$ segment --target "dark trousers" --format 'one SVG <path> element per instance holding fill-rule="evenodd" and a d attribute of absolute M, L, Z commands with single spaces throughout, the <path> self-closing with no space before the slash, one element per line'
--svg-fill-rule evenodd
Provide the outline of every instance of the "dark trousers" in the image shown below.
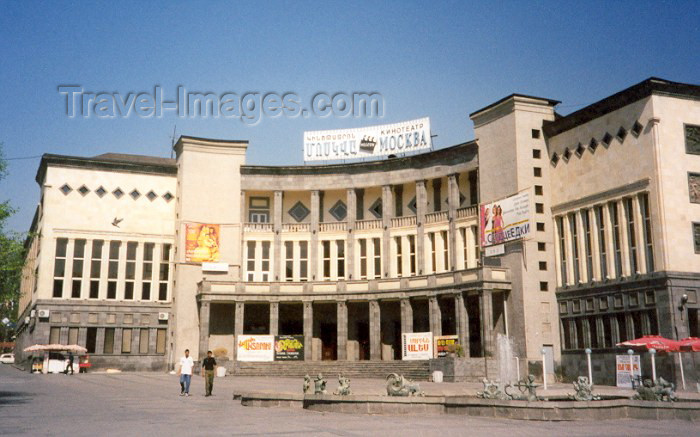
<path fill-rule="evenodd" d="M 211 395 L 212 393 L 215 371 L 213 370 L 205 370 L 205 387 L 206 395 Z"/>

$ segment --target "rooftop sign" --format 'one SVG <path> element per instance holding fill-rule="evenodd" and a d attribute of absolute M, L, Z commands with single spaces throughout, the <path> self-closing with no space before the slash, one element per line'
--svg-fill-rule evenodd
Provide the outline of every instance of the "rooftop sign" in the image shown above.
<path fill-rule="evenodd" d="M 395 154 L 431 149 L 430 122 L 428 117 L 386 125 L 370 126 L 360 128 L 304 132 L 304 162 L 368 158 L 375 158 Z"/>

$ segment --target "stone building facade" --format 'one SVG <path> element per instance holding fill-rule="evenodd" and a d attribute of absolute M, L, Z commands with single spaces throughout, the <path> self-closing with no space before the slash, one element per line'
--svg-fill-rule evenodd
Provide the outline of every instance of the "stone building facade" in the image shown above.
<path fill-rule="evenodd" d="M 247 142 L 181 137 L 175 146 L 176 159 L 110 154 L 90 158 L 44 155 L 36 178 L 42 193 L 28 245 L 21 306 L 23 310 L 18 346 L 54 341 L 87 345 L 98 365 L 136 369 L 165 369 L 188 347 L 196 357 L 217 348 L 235 362 L 237 336 L 249 334 L 303 335 L 306 360 L 395 360 L 401 357 L 401 333 L 431 331 L 435 335 L 457 335 L 467 357 L 495 357 L 496 335 L 509 336 L 523 372 L 541 373 L 543 356 L 549 373 L 578 374 L 586 346 L 593 349 L 598 377 L 609 377 L 617 342 L 652 332 L 675 338 L 697 334 L 700 251 L 700 206 L 692 188 L 700 171 L 700 86 L 650 79 L 565 117 L 555 113 L 556 100 L 513 94 L 471 114 L 477 140 L 418 155 L 339 165 L 269 167 L 245 164 Z M 486 257 L 479 248 L 478 204 L 503 198 L 523 190 L 531 190 L 533 231 L 526 239 L 506 244 L 503 255 Z M 228 268 L 214 269 L 186 260 L 188 224 L 217 224 L 220 260 Z M 675 378 L 676 357 L 661 360 Z"/>

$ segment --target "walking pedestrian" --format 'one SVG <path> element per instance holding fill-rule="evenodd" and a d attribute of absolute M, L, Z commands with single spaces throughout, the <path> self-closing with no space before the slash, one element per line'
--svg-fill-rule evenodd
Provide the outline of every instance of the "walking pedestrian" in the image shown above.
<path fill-rule="evenodd" d="M 74 374 L 73 363 L 74 358 L 72 352 L 69 352 L 68 355 L 67 364 L 65 370 L 65 374 L 68 374 L 69 370 L 71 375 L 73 375 Z"/>
<path fill-rule="evenodd" d="M 216 366 L 216 361 L 212 355 L 212 351 L 208 351 L 207 356 L 202 363 L 202 375 L 205 379 L 205 397 L 211 396 L 212 392 L 214 379 Z"/>
<path fill-rule="evenodd" d="M 189 349 L 186 349 L 184 357 L 181 357 L 180 362 L 180 371 L 179 369 L 181 391 L 180 396 L 185 396 L 189 397 L 189 390 L 194 363 L 193 359 L 189 355 Z"/>

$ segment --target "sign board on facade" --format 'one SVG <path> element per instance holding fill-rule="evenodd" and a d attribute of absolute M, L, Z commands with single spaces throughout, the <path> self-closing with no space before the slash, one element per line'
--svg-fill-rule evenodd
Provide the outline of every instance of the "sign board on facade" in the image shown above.
<path fill-rule="evenodd" d="M 485 257 L 497 256 L 502 255 L 505 253 L 505 246 L 504 244 L 500 244 L 498 245 L 485 247 L 484 254 Z"/>
<path fill-rule="evenodd" d="M 456 347 L 459 343 L 459 337 L 456 335 L 448 335 L 444 336 L 435 336 L 434 339 L 435 356 L 436 358 L 448 356 L 449 352 L 456 352 Z"/>
<path fill-rule="evenodd" d="M 300 361 L 304 360 L 304 336 L 296 336 L 286 335 L 284 336 L 275 336 L 274 355 L 274 361 Z"/>
<path fill-rule="evenodd" d="M 206 262 L 219 262 L 220 225 L 215 224 L 186 223 L 185 248 L 185 256 L 186 262 L 193 262 L 197 263 Z"/>
<path fill-rule="evenodd" d="M 227 263 L 215 262 L 202 262 L 202 271 L 215 272 L 222 272 L 227 273 L 229 270 L 229 264 Z"/>
<path fill-rule="evenodd" d="M 480 224 L 481 245 L 483 248 L 521 239 L 527 236 L 531 231 L 530 203 L 531 201 L 530 190 L 525 190 L 514 195 L 494 202 L 486 203 L 481 205 L 479 214 Z"/>
<path fill-rule="evenodd" d="M 433 358 L 433 339 L 432 332 L 424 332 L 420 333 L 402 333 L 402 360 L 425 360 Z"/>
<path fill-rule="evenodd" d="M 237 339 L 237 361 L 250 361 L 255 362 L 270 361 L 274 361 L 274 336 L 270 335 L 239 335 Z"/>
<path fill-rule="evenodd" d="M 376 158 L 390 155 L 431 149 L 431 140 L 430 121 L 428 117 L 386 125 L 371 126 L 360 128 L 304 132 L 304 162 L 368 158 Z"/>
<path fill-rule="evenodd" d="M 640 355 L 616 355 L 616 382 L 617 387 L 633 388 L 632 383 L 633 379 L 638 380 L 641 376 Z"/>

